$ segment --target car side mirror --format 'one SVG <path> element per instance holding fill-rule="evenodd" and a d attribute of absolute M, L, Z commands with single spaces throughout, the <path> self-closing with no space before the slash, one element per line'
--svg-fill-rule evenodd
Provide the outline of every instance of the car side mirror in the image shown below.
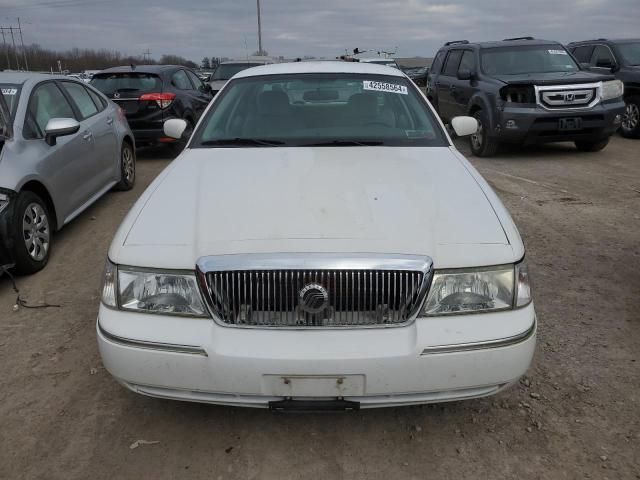
<path fill-rule="evenodd" d="M 479 125 L 477 120 L 473 117 L 467 116 L 460 116 L 454 117 L 451 121 L 451 126 L 457 137 L 462 137 L 472 135 L 477 133 Z"/>
<path fill-rule="evenodd" d="M 201 87 L 200 88 L 201 91 L 205 93 L 212 93 L 212 89 L 211 85 L 207 83 L 203 83 Z"/>
<path fill-rule="evenodd" d="M 168 137 L 176 139 L 181 139 L 187 127 L 187 122 L 182 119 L 170 119 L 165 121 L 163 127 L 165 135 Z"/>
<path fill-rule="evenodd" d="M 459 70 L 457 73 L 457 78 L 460 80 L 473 80 L 474 76 L 474 73 L 470 70 L 465 70 Z"/>
<path fill-rule="evenodd" d="M 51 118 L 48 122 L 45 128 L 45 142 L 50 146 L 56 145 L 58 137 L 66 136 L 74 134 L 78 132 L 80 128 L 80 124 L 77 120 L 70 118 Z"/>

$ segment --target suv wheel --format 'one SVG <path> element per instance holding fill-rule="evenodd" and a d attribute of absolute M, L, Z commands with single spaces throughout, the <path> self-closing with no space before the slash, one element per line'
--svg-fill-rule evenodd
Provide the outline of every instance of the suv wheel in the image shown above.
<path fill-rule="evenodd" d="M 474 134 L 470 136 L 470 144 L 473 154 L 480 157 L 487 157 L 492 156 L 497 152 L 498 146 L 498 142 L 488 136 L 489 128 L 489 124 L 488 120 L 482 111 L 476 111 L 473 116 L 478 122 L 478 131 Z"/>
<path fill-rule="evenodd" d="M 600 151 L 606 147 L 609 142 L 609 138 L 603 140 L 593 141 L 576 141 L 575 144 L 578 150 L 586 152 L 596 152 Z"/>
<path fill-rule="evenodd" d="M 631 138 L 640 138 L 640 96 L 634 96 L 626 99 L 626 107 L 621 128 L 621 133 L 624 137 Z"/>
<path fill-rule="evenodd" d="M 13 226 L 13 252 L 16 263 L 15 269 L 18 274 L 29 274 L 39 271 L 47 264 L 50 252 L 52 232 L 48 209 L 42 199 L 33 192 L 25 191 L 18 195 L 14 211 Z"/>
<path fill-rule="evenodd" d="M 115 187 L 116 190 L 124 191 L 132 189 L 135 183 L 136 162 L 135 153 L 131 145 L 127 142 L 123 142 L 120 161 L 121 179 Z"/>

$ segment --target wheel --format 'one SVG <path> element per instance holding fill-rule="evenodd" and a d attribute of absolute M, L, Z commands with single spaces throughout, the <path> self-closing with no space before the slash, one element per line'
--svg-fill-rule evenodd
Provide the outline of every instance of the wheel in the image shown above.
<path fill-rule="evenodd" d="M 26 191 L 20 193 L 17 198 L 14 210 L 13 225 L 13 253 L 16 264 L 15 271 L 19 274 L 29 274 L 41 270 L 47 263 L 50 255 L 52 231 L 50 215 L 46 205 L 42 199 L 33 192 Z"/>
<path fill-rule="evenodd" d="M 496 140 L 488 136 L 489 128 L 489 121 L 483 112 L 480 110 L 473 114 L 474 118 L 478 121 L 478 129 L 476 133 L 470 136 L 470 146 L 474 155 L 481 157 L 486 157 L 493 156 L 497 151 L 499 144 Z"/>
<path fill-rule="evenodd" d="M 609 142 L 609 138 L 603 140 L 593 141 L 576 141 L 575 144 L 579 151 L 590 152 L 596 152 L 600 151 L 606 147 Z"/>
<path fill-rule="evenodd" d="M 621 128 L 621 133 L 624 137 L 631 138 L 640 138 L 640 96 L 633 96 L 626 99 L 626 106 Z"/>
<path fill-rule="evenodd" d="M 133 148 L 129 143 L 125 141 L 122 146 L 120 161 L 121 179 L 113 189 L 121 191 L 131 190 L 135 183 L 136 160 Z"/>

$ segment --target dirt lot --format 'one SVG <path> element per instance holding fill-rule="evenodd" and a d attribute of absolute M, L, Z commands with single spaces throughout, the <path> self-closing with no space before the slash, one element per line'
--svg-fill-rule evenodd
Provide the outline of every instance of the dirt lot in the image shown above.
<path fill-rule="evenodd" d="M 490 182 L 514 216 L 527 246 L 539 321 L 539 342 L 533 367 L 519 385 L 495 397 L 467 402 L 333 415 L 274 415 L 268 412 L 164 401 L 137 396 L 117 385 L 102 367 L 94 338 L 101 271 L 112 235 L 131 204 L 170 159 L 160 150 L 139 156 L 137 188 L 131 192 L 110 194 L 57 235 L 51 262 L 45 270 L 18 283 L 28 301 L 61 304 L 60 308 L 12 311 L 15 297 L 6 279 L 0 281 L 0 478 L 74 479 L 79 478 L 335 479 L 352 478 L 383 479 L 467 478 L 560 479 L 589 478 L 640 479 L 640 142 L 616 138 L 603 153 L 578 154 L 570 144 L 507 152 L 494 159 L 471 159 Z M 129 448 L 139 439 L 160 442 Z"/>

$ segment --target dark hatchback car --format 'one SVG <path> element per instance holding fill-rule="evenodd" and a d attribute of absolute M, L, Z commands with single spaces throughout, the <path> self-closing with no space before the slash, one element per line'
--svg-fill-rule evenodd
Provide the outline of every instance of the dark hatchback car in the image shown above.
<path fill-rule="evenodd" d="M 620 127 L 625 106 L 622 97 L 624 85 L 610 73 L 597 73 L 583 69 L 565 48 L 558 42 L 522 37 L 491 42 L 472 43 L 465 40 L 448 42 L 436 55 L 427 79 L 427 96 L 445 123 L 460 115 L 474 116 L 479 124 L 478 132 L 470 140 L 472 152 L 480 157 L 493 155 L 501 143 L 527 144 L 562 141 L 571 141 L 582 151 L 598 151 L 606 146 L 611 135 Z"/>
<path fill-rule="evenodd" d="M 189 138 L 190 133 L 212 98 L 211 87 L 206 84 L 191 70 L 182 66 L 166 65 L 144 65 L 115 67 L 100 72 L 93 77 L 91 85 L 102 92 L 123 109 L 136 140 L 136 145 L 145 145 L 163 143 L 183 145 L 180 141 L 165 136 L 163 126 L 167 119 L 184 119 L 188 125 L 184 139 Z"/>
<path fill-rule="evenodd" d="M 601 38 L 599 39 L 569 43 L 568 48 L 578 61 L 584 64 L 588 64 L 591 71 L 607 73 L 612 73 L 618 79 L 624 83 L 624 97 L 626 108 L 621 128 L 622 135 L 629 138 L 640 138 L 640 39 L 607 39 Z"/>

